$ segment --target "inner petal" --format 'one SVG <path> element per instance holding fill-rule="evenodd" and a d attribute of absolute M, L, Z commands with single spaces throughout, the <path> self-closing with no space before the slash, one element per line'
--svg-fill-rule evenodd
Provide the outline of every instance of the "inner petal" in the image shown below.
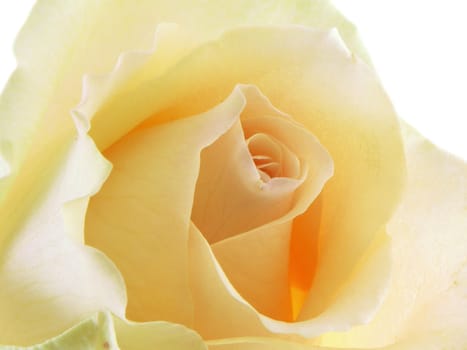
<path fill-rule="evenodd" d="M 295 189 L 302 183 L 301 179 L 280 177 L 283 168 L 279 162 L 282 157 L 282 150 L 276 141 L 264 135 L 257 134 L 249 140 L 245 141 L 242 125 L 239 120 L 231 129 L 213 144 L 205 149 L 201 155 L 201 167 L 197 183 L 192 214 L 192 220 L 211 244 L 227 238 L 250 230 L 280 217 L 290 210 Z M 250 152 L 256 152 L 254 159 Z"/>
<path fill-rule="evenodd" d="M 249 151 L 258 170 L 266 173 L 270 178 L 279 177 L 282 175 L 282 169 L 281 165 L 282 161 L 282 150 L 278 142 L 267 135 L 262 133 L 259 133 L 252 136 L 246 141 Z"/>
<path fill-rule="evenodd" d="M 313 277 L 314 263 L 313 257 L 298 258 L 289 244 L 308 247 L 315 241 L 309 237 L 315 234 L 314 230 L 303 229 L 298 236 L 294 218 L 306 211 L 332 173 L 332 161 L 325 150 L 310 133 L 290 118 L 277 110 L 253 86 L 242 86 L 248 101 L 237 122 L 228 132 L 202 151 L 200 168 L 192 212 L 192 221 L 203 235 L 228 278 L 240 295 L 260 313 L 273 319 L 292 322 L 303 302 L 303 297 L 296 301 L 291 294 L 295 285 L 306 293 Z"/>

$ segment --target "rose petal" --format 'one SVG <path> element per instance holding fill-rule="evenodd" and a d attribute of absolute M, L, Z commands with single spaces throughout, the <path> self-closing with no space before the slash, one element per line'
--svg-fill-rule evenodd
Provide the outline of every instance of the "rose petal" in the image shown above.
<path fill-rule="evenodd" d="M 26 350 L 30 349 L 41 350 L 57 350 L 62 349 L 73 350 L 118 349 L 118 347 L 113 326 L 112 319 L 109 314 L 101 312 L 80 322 L 61 334 L 40 344 L 35 344 L 34 347 L 6 346 L 0 346 L 0 349 L 11 350 Z"/>
<path fill-rule="evenodd" d="M 381 304 L 381 300 L 387 285 L 381 285 L 380 276 L 388 274 L 389 260 L 389 241 L 384 233 L 379 235 L 354 272 L 351 281 L 345 285 L 338 296 L 338 300 L 331 308 L 321 315 L 309 321 L 290 323 L 277 321 L 258 313 L 234 288 L 230 283 L 201 233 L 193 226 L 190 232 L 190 256 L 191 280 L 195 318 L 194 327 L 205 339 L 239 337 L 251 335 L 262 336 L 272 333 L 277 337 L 281 334 L 298 334 L 308 337 L 313 337 L 335 329 L 347 329 L 357 323 L 368 321 L 368 310 L 376 308 Z M 376 306 L 373 294 L 380 296 Z"/>
<path fill-rule="evenodd" d="M 439 150 L 409 127 L 404 126 L 405 149 L 409 176 L 407 190 L 401 205 L 389 223 L 388 229 L 393 241 L 392 258 L 394 262 L 393 277 L 389 293 L 381 309 L 369 325 L 358 327 L 347 333 L 332 334 L 324 337 L 323 345 L 347 346 L 352 347 L 380 346 L 397 343 L 389 349 L 400 349 L 424 348 L 437 349 L 453 348 L 462 350 L 467 344 L 467 335 L 465 331 L 467 323 L 467 273 L 466 269 L 467 245 L 467 217 L 466 212 L 467 164 Z"/>
<path fill-rule="evenodd" d="M 192 217 L 194 222 L 212 246 L 214 253 L 236 289 L 259 311 L 278 320 L 292 320 L 292 313 L 289 280 L 289 246 L 292 223 L 294 217 L 304 212 L 319 193 L 326 181 L 332 175 L 332 161 L 326 151 L 311 134 L 275 109 L 259 91 L 251 85 L 242 87 L 248 102 L 241 116 L 243 126 L 248 135 L 256 135 L 263 131 L 285 145 L 289 146 L 301 163 L 302 170 L 299 179 L 273 178 L 267 183 L 262 184 L 246 147 L 244 136 L 238 124 L 216 142 L 203 151 Z"/>
<path fill-rule="evenodd" d="M 244 24 L 274 24 L 299 23 L 322 28 L 338 27 L 349 46 L 363 57 L 367 57 L 365 51 L 356 36 L 355 28 L 326 0 L 310 2 L 284 1 L 269 3 L 253 3 L 249 1 L 235 1 L 224 4 L 216 1 L 173 1 L 169 3 L 151 0 L 134 2 L 130 0 L 100 4 L 92 0 L 74 1 L 49 1 L 40 1 L 36 4 L 15 45 L 18 68 L 12 76 L 0 102 L 0 178 L 15 174 L 0 182 L 0 200 L 6 204 L 1 211 L 7 213 L 14 203 L 22 203 L 32 187 L 39 188 L 44 187 L 39 178 L 16 177 L 21 168 L 24 173 L 41 173 L 60 160 L 53 156 L 66 140 L 72 139 L 75 130 L 68 116 L 69 110 L 78 103 L 81 95 L 81 79 L 86 74 L 97 74 L 109 72 L 119 54 L 130 50 L 146 50 L 152 46 L 155 27 L 162 22 L 180 22 L 199 43 L 214 38 L 224 30 Z M 192 45 L 185 41 L 175 49 L 182 57 L 185 51 L 181 48 L 191 49 Z M 106 135 L 108 123 L 106 119 L 100 128 Z M 171 61 L 174 65 L 180 57 L 170 53 Z M 115 141 L 121 136 L 113 135 L 110 140 Z M 10 219 L 12 212 L 4 216 Z M 10 195 L 5 197 L 7 189 Z"/>
<path fill-rule="evenodd" d="M 206 339 L 242 336 L 246 334 L 254 334 L 259 336 L 268 334 L 261 323 L 257 313 L 251 305 L 242 298 L 231 284 L 214 256 L 207 241 L 195 226 L 191 224 L 189 235 L 189 258 L 190 280 L 192 291 L 194 310 L 194 328 Z"/>
<path fill-rule="evenodd" d="M 207 347 L 201 338 L 196 332 L 181 325 L 162 321 L 139 323 L 129 321 L 113 316 L 113 321 L 115 325 L 115 329 L 116 337 L 118 341 L 119 349 L 124 350 L 138 350 L 159 349 L 182 350 L 207 350 Z"/>
<path fill-rule="evenodd" d="M 239 121 L 233 127 L 213 144 L 201 153 L 201 166 L 196 188 L 196 192 L 193 205 L 192 220 L 211 244 L 224 240 L 229 237 L 240 234 L 262 225 L 282 216 L 290 210 L 294 192 L 304 180 L 286 179 L 279 184 L 263 183 L 248 151 Z"/>
<path fill-rule="evenodd" d="M 311 130 L 329 151 L 335 163 L 336 173 L 323 192 L 321 221 L 319 231 L 319 261 L 312 287 L 298 320 L 310 319 L 329 307 L 334 302 L 333 297 L 349 275 L 378 232 L 390 217 L 399 199 L 405 177 L 405 164 L 397 117 L 374 72 L 346 49 L 335 32 L 324 32 L 301 27 L 245 28 L 226 33 L 220 40 L 199 49 L 165 76 L 142 85 L 131 94 L 120 96 L 98 113 L 126 113 L 128 100 L 139 106 L 144 100 L 152 103 L 145 108 L 155 114 L 141 126 L 147 127 L 154 123 L 172 120 L 204 110 L 222 99 L 237 81 L 255 83 L 274 104 Z M 372 306 L 366 311 L 370 316 L 374 313 L 382 295 L 374 292 Z M 385 286 L 389 276 L 380 275 L 381 286 Z M 165 90 L 164 96 L 157 92 Z"/>
<path fill-rule="evenodd" d="M 34 214 L 20 226 L 15 228 L 15 234 L 3 245 L 0 257 L 0 343 L 20 345 L 28 345 L 44 341 L 99 309 L 107 309 L 122 317 L 124 316 L 126 300 L 125 288 L 120 274 L 111 261 L 98 251 L 82 245 L 84 215 L 89 195 L 97 190 L 108 174 L 109 166 L 100 156 L 91 140 L 85 135 L 80 135 L 67 154 L 67 162 L 60 167 L 58 173 L 43 191 L 41 203 L 35 206 Z"/>
<path fill-rule="evenodd" d="M 81 350 L 94 350 L 98 349 L 109 350 L 136 350 L 159 349 L 184 350 L 206 350 L 207 348 L 201 338 L 194 332 L 179 325 L 166 322 L 134 323 L 123 320 L 107 312 L 100 312 L 90 317 L 85 319 L 59 335 L 40 344 L 36 344 L 32 347 L 10 346 L 0 346 L 2 350 Z"/>
<path fill-rule="evenodd" d="M 188 230 L 196 180 L 198 175 L 201 150 L 225 133 L 239 117 L 245 103 L 245 98 L 240 89 L 235 89 L 228 99 L 208 112 L 171 123 L 134 132 L 107 150 L 105 154 L 114 165 L 114 170 L 102 189 L 91 201 L 86 219 L 86 243 L 102 250 L 116 263 L 125 278 L 129 300 L 127 314 L 130 319 L 141 321 L 164 319 L 190 325 L 192 321 L 192 304 L 188 282 Z"/>
<path fill-rule="evenodd" d="M 208 349 L 211 350 L 315 350 L 319 348 L 307 346 L 302 344 L 284 340 L 279 339 L 265 338 L 257 338 L 253 337 L 247 338 L 242 338 L 232 338 L 219 340 L 207 341 Z M 324 350 L 332 350 L 330 349 L 321 349 Z"/>

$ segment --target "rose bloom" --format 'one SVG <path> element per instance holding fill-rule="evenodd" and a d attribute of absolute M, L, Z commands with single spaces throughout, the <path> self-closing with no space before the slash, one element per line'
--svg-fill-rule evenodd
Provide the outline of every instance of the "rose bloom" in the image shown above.
<path fill-rule="evenodd" d="M 467 349 L 467 275 L 466 164 L 436 148 L 398 118 L 352 26 L 326 0 L 292 1 L 145 1 L 74 1 L 42 0 L 36 4 L 16 43 L 18 66 L 0 100 L 0 342 L 6 350 L 38 345 L 35 349 L 291 349 Z"/>

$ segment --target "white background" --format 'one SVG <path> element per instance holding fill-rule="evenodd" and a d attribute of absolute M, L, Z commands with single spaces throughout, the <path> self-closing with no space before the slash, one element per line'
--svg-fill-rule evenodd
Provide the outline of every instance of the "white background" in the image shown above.
<path fill-rule="evenodd" d="M 426 136 L 439 146 L 467 160 L 467 20 L 467 2 L 462 0 L 334 0 L 335 4 L 358 26 L 362 39 L 371 55 L 377 70 L 400 116 L 418 129 Z M 15 65 L 12 50 L 13 41 L 34 2 L 33 0 L 0 0 L 0 89 L 1 91 Z"/>

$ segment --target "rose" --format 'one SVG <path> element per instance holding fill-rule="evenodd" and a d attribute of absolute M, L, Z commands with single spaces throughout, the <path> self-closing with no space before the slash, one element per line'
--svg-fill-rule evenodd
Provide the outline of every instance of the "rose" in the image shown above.
<path fill-rule="evenodd" d="M 178 347 L 305 348 L 337 346 L 358 347 L 393 345 L 402 347 L 464 345 L 465 308 L 462 263 L 465 256 L 465 220 L 461 192 L 466 166 L 434 149 L 404 125 L 404 139 L 400 138 L 398 122 L 371 69 L 348 51 L 335 32 L 314 29 L 338 26 L 348 48 L 365 58 L 347 23 L 325 2 L 315 2 L 297 10 L 286 1 L 267 11 L 248 4 L 191 5 L 175 11 L 160 4 L 114 4 L 107 23 L 98 4 L 62 4 L 70 14 L 60 32 L 37 17 L 43 12 L 48 24 L 62 19 L 57 4 L 39 3 L 18 45 L 19 66 L 2 99 L 2 168 L 5 178 L 2 183 L 2 248 L 0 306 L 0 343 L 25 345 L 42 342 L 98 311 L 103 311 L 51 341 L 64 348 L 93 346 L 131 348 Z M 78 103 L 81 75 L 108 71 L 118 53 L 147 47 L 153 26 L 158 25 L 154 49 L 147 53 L 125 52 L 112 74 L 86 78 L 83 101 L 72 113 L 79 131 L 76 139 L 67 111 Z M 217 236 L 221 205 L 207 203 L 210 190 L 223 191 L 213 199 L 236 198 L 225 204 L 235 218 L 222 233 L 236 237 L 223 241 Z M 242 192 L 242 188 L 258 184 L 271 184 L 266 197 Z M 403 141 L 409 178 L 402 202 L 395 214 L 404 176 Z M 221 160 L 231 177 L 211 183 Z M 138 321 L 172 321 L 191 327 L 201 335 L 167 322 L 131 323 L 126 318 Z M 278 166 L 284 171 L 284 183 L 272 187 Z M 109 177 L 109 164 L 101 157 L 92 140 L 115 165 Z M 36 38 L 47 38 L 47 50 L 32 45 Z M 120 33 L 116 32 L 132 10 L 136 15 Z M 431 214 L 435 203 L 446 219 Z M 52 34 L 74 42 L 71 49 Z M 393 238 L 391 260 L 386 232 Z M 390 259 L 393 263 L 393 278 L 388 285 Z M 266 156 L 272 161 L 264 168 L 260 167 Z M 336 174 L 327 182 L 332 167 L 333 160 Z M 248 149 L 260 169 L 253 168 Z M 256 204 L 251 214 L 243 205 Z M 91 29 L 92 22 L 99 22 L 98 30 Z M 439 263 L 439 269 L 432 268 L 432 259 Z M 209 211 L 209 220 L 203 219 L 203 211 Z M 449 177 L 444 189 L 438 184 Z M 448 233 L 441 241 L 439 231 Z M 161 22 L 178 21 L 178 26 Z M 242 130 L 250 148 L 242 140 Z M 250 252 L 250 260 L 240 254 Z"/>

